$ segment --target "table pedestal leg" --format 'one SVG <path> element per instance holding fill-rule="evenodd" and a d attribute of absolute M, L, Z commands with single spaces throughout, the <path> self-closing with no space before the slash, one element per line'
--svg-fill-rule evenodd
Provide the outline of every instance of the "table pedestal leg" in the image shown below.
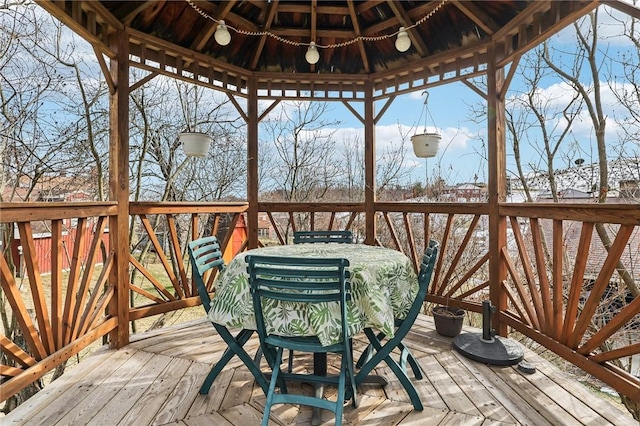
<path fill-rule="evenodd" d="M 317 375 L 326 376 L 327 372 L 327 353 L 314 353 L 314 374 Z M 311 424 L 314 426 L 321 424 L 321 409 L 313 406 L 312 419 Z M 324 391 L 324 385 L 321 384 L 316 386 L 315 392 L 315 396 L 322 399 Z"/>

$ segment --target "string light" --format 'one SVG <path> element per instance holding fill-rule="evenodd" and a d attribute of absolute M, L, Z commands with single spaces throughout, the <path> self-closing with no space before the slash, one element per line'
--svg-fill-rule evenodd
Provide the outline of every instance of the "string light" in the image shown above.
<path fill-rule="evenodd" d="M 401 52 L 404 52 L 408 50 L 411 46 L 411 41 L 408 36 L 408 34 L 405 29 L 404 27 L 400 27 L 397 38 L 395 44 L 396 49 Z"/>
<path fill-rule="evenodd" d="M 312 65 L 317 63 L 319 60 L 320 56 L 315 44 L 315 42 L 311 42 L 307 51 L 305 55 L 305 59 L 306 59 L 308 63 Z"/>
<path fill-rule="evenodd" d="M 395 44 L 397 49 L 401 52 L 408 50 L 411 44 L 407 31 L 412 29 L 420 25 L 425 22 L 441 9 L 448 0 L 443 0 L 433 9 L 426 15 L 413 24 L 406 27 L 400 27 L 399 30 L 390 34 L 378 36 L 358 36 L 354 38 L 343 42 L 325 45 L 318 44 L 314 41 L 308 42 L 300 42 L 284 38 L 268 31 L 248 31 L 227 25 L 224 21 L 216 19 L 204 11 L 191 0 L 185 0 L 199 15 L 218 24 L 214 37 L 219 44 L 225 46 L 230 42 L 231 38 L 230 30 L 242 35 L 249 36 L 268 36 L 282 43 L 298 47 L 307 46 L 308 49 L 305 55 L 306 60 L 311 64 L 317 63 L 320 57 L 318 49 L 335 49 L 345 47 L 361 41 L 376 42 L 395 37 L 398 37 Z"/>
<path fill-rule="evenodd" d="M 225 46 L 229 44 L 231 40 L 231 36 L 224 21 L 225 20 L 220 20 L 214 34 L 214 37 L 217 43 L 223 46 Z"/>

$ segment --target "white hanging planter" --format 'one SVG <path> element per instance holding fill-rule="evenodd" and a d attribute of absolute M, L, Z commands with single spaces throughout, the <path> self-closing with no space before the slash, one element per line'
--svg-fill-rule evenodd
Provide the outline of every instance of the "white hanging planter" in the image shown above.
<path fill-rule="evenodd" d="M 441 135 L 437 133 L 424 133 L 420 134 L 417 134 L 411 137 L 412 142 L 415 155 L 421 158 L 428 158 L 433 157 L 437 154 L 441 137 Z"/>
<path fill-rule="evenodd" d="M 183 132 L 178 135 L 179 139 L 183 145 L 183 149 L 186 155 L 190 156 L 199 157 L 204 157 L 208 152 L 209 148 L 212 138 L 208 135 L 204 133 L 200 132 Z"/>

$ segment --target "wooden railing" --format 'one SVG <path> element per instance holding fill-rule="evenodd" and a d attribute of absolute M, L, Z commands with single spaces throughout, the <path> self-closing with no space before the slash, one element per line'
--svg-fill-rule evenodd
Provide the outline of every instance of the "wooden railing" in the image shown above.
<path fill-rule="evenodd" d="M 415 269 L 429 238 L 440 241 L 440 254 L 426 301 L 459 306 L 480 313 L 482 300 L 502 300 L 495 316 L 498 322 L 532 339 L 638 402 L 640 398 L 640 381 L 627 370 L 640 354 L 640 298 L 634 293 L 622 293 L 621 266 L 625 267 L 638 286 L 640 208 L 631 205 L 503 204 L 498 210 L 505 221 L 507 240 L 499 253 L 490 253 L 488 204 L 429 204 L 376 202 L 376 244 L 400 250 L 413 260 Z M 2 363 L 2 398 L 37 379 L 118 325 L 104 310 L 114 291 L 106 279 L 113 257 L 108 247 L 102 244 L 107 220 L 116 213 L 113 203 L 63 205 L 49 204 L 2 205 L 1 224 L 15 224 L 23 243 L 30 288 L 23 293 L 7 259 L 0 259 L 3 291 L 26 338 L 24 348 L 2 334 L 0 343 L 9 360 Z M 131 321 L 201 303 L 189 277 L 186 243 L 199 236 L 217 234 L 228 257 L 247 247 L 247 237 L 241 231 L 248 203 L 132 203 L 130 207 L 132 238 L 129 287 L 133 295 L 129 312 Z M 350 229 L 360 242 L 366 237 L 364 203 L 305 204 L 258 203 L 260 244 L 288 244 L 294 230 L 323 229 Z M 50 286 L 45 285 L 30 246 L 36 222 L 48 221 L 55 242 Z M 88 231 L 77 232 L 75 247 L 63 247 L 61 234 L 70 219 Z M 498 262 L 503 275 L 499 286 L 490 285 L 489 262 Z M 60 261 L 66 248 L 73 260 L 66 279 Z M 597 233 L 604 227 L 613 242 L 606 251 Z M 100 273 L 91 265 L 104 254 Z M 86 239 L 93 241 L 88 251 L 78 249 Z M 500 297 L 490 294 L 492 288 L 500 289 Z M 212 291 L 213 277 L 208 284 Z"/>
<path fill-rule="evenodd" d="M 118 326 L 116 319 L 106 313 L 114 293 L 114 284 L 107 281 L 114 262 L 113 250 L 108 246 L 108 220 L 116 215 L 116 203 L 3 203 L 0 218 L 4 255 L 0 257 L 0 280 L 2 291 L 3 312 L 7 318 L 14 318 L 17 327 L 10 331 L 3 327 L 0 339 L 3 357 L 0 366 L 2 381 L 0 392 L 3 400 L 24 388 Z M 45 268 L 50 274 L 42 274 L 39 256 L 34 240 L 34 234 L 45 234 L 51 239 L 51 251 L 46 258 L 49 263 Z M 24 258 L 24 270 L 28 279 L 16 276 L 16 264 Z M 17 244 L 17 239 L 23 254 L 16 256 Z M 70 234 L 76 235 L 71 241 L 66 236 Z"/>
<path fill-rule="evenodd" d="M 234 246 L 233 236 L 235 230 L 242 231 L 237 226 L 248 206 L 247 203 L 162 203 L 140 202 L 130 204 L 130 213 L 132 217 L 132 233 L 134 237 L 130 259 L 132 274 L 130 288 L 135 294 L 131 302 L 130 319 L 134 320 L 183 308 L 198 305 L 200 302 L 194 282 L 187 275 L 188 260 L 186 251 L 187 243 L 202 236 L 217 235 L 221 242 L 221 248 L 228 260 L 246 247 L 246 235 L 240 235 L 241 241 Z M 156 265 L 161 265 L 154 271 L 150 271 L 149 260 L 150 256 Z M 210 275 L 208 285 L 212 291 L 214 275 Z"/>
<path fill-rule="evenodd" d="M 585 371 L 607 383 L 636 402 L 640 402 L 640 297 L 637 290 L 640 285 L 640 209 L 637 205 L 563 204 L 505 204 L 500 207 L 500 215 L 508 218 L 508 241 L 499 254 L 508 274 L 502 285 L 507 304 L 498 311 L 500 320 L 519 332 L 531 338 Z"/>

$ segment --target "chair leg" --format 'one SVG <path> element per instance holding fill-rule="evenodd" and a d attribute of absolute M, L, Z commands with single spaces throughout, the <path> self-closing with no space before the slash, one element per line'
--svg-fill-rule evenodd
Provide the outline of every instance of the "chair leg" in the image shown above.
<path fill-rule="evenodd" d="M 265 405 L 265 409 L 263 415 L 262 422 L 262 426 L 268 426 L 270 413 L 274 398 L 275 390 L 276 385 L 280 371 L 280 366 L 282 359 L 283 348 L 278 348 L 276 354 L 274 364 L 272 370 L 272 375 L 267 394 Z"/>
<path fill-rule="evenodd" d="M 291 373 L 293 369 L 293 360 L 294 352 L 291 348 L 289 351 L 288 366 L 288 372 Z"/>
<path fill-rule="evenodd" d="M 360 384 L 372 370 L 376 366 L 383 360 L 390 367 L 402 384 L 409 396 L 415 410 L 422 411 L 423 407 L 416 389 L 409 378 L 407 374 L 390 355 L 391 351 L 400 344 L 404 335 L 396 335 L 383 346 L 381 344 L 374 333 L 370 328 L 366 328 L 364 331 L 376 351 L 375 355 L 363 366 L 356 376 L 356 384 Z"/>
<path fill-rule="evenodd" d="M 206 379 L 212 381 L 208 384 L 209 388 L 215 378 L 234 355 L 238 356 L 248 368 L 254 377 L 256 381 L 261 387 L 266 394 L 269 384 L 266 378 L 254 360 L 246 351 L 243 347 L 255 331 L 244 329 L 240 331 L 235 338 L 226 327 L 219 324 L 213 323 L 216 330 L 227 344 L 230 354 L 224 362 L 218 362 L 214 368 L 218 371 L 214 375 L 213 370 Z M 201 389 L 201 394 L 204 387 L 204 383 Z M 204 392 L 208 392 L 208 387 Z"/>
<path fill-rule="evenodd" d="M 400 364 L 403 369 L 406 370 L 406 363 L 408 362 L 413 372 L 415 379 L 419 380 L 423 379 L 422 369 L 417 361 L 411 352 L 407 347 L 400 343 L 399 347 L 401 351 L 401 360 Z"/>

